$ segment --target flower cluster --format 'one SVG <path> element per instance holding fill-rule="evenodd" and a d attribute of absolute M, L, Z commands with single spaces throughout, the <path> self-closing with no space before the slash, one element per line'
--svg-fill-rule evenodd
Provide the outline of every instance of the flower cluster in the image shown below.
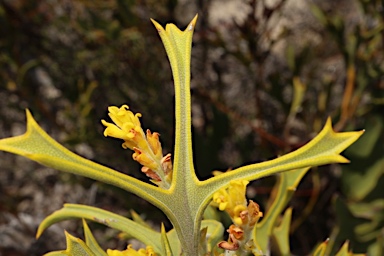
<path fill-rule="evenodd" d="M 169 188 L 172 178 L 172 170 L 171 153 L 163 157 L 161 144 L 159 140 L 159 133 L 155 132 L 153 133 L 148 129 L 144 134 L 139 118 L 142 115 L 139 113 L 133 114 L 127 105 L 123 105 L 119 108 L 114 105 L 108 108 L 110 118 L 112 119 L 113 123 L 109 123 L 102 119 L 102 123 L 105 127 L 104 136 L 108 136 L 124 140 L 122 147 L 126 149 L 128 148 L 134 151 L 133 156 L 132 154 L 133 159 L 143 165 L 142 170 L 148 177 L 150 177 L 152 182 L 163 188 Z"/>
<path fill-rule="evenodd" d="M 147 246 L 146 249 L 140 249 L 137 251 L 134 249 L 133 249 L 131 245 L 128 245 L 127 249 L 123 251 L 107 249 L 107 255 L 110 256 L 155 256 L 158 254 L 156 254 L 151 246 Z"/>
<path fill-rule="evenodd" d="M 223 241 L 218 244 L 218 247 L 230 251 L 235 251 L 241 248 L 242 250 L 252 252 L 257 250 L 254 245 L 254 242 L 251 238 L 252 231 L 259 218 L 263 216 L 263 214 L 260 210 L 259 205 L 251 200 L 249 200 L 248 204 L 245 196 L 246 192 L 246 186 L 249 182 L 245 180 L 236 180 L 230 182 L 228 189 L 221 189 L 213 195 L 213 205 L 219 208 L 219 210 L 227 212 L 231 218 L 233 223 L 227 231 L 229 233 L 229 237 L 228 241 Z"/>

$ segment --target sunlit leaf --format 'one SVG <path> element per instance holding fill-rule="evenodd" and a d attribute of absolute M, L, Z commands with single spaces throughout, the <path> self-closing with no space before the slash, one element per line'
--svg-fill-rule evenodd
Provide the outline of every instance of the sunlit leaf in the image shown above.
<path fill-rule="evenodd" d="M 325 241 L 316 247 L 316 248 L 312 255 L 315 256 L 324 256 L 327 248 L 328 242 L 328 240 Z"/>
<path fill-rule="evenodd" d="M 161 255 L 170 256 L 175 255 L 172 252 L 172 250 L 166 233 L 164 225 L 162 223 L 161 228 L 161 242 L 163 250 L 163 254 Z"/>
<path fill-rule="evenodd" d="M 206 240 L 207 248 L 208 252 L 212 252 L 213 248 L 215 247 L 217 243 L 223 239 L 224 232 L 225 230 L 223 225 L 221 222 L 214 220 L 203 220 L 201 226 L 203 228 L 207 227 L 206 236 Z"/>
<path fill-rule="evenodd" d="M 66 232 L 65 231 L 67 246 L 67 248 L 65 252 L 69 255 L 84 256 L 96 256 L 86 244 L 80 239 L 73 236 Z"/>
<path fill-rule="evenodd" d="M 53 213 L 44 219 L 39 226 L 36 237 L 39 237 L 45 229 L 58 222 L 69 219 L 76 218 L 81 218 L 89 220 L 103 224 L 107 226 L 126 233 L 144 243 L 153 247 L 156 252 L 161 252 L 162 250 L 161 239 L 160 234 L 152 229 L 148 228 L 137 223 L 129 219 L 119 215 L 97 208 L 89 206 L 72 204 L 65 204 L 63 208 Z"/>
<path fill-rule="evenodd" d="M 94 237 L 91 231 L 88 226 L 86 221 L 84 219 L 82 220 L 84 233 L 86 244 L 96 256 L 107 256 L 107 254 L 100 246 Z"/>
<path fill-rule="evenodd" d="M 273 202 L 269 210 L 268 209 L 263 218 L 262 221 L 255 226 L 254 231 L 253 237 L 256 242 L 259 249 L 264 252 L 269 250 L 268 246 L 270 237 L 276 224 L 278 218 L 286 206 L 286 205 L 291 198 L 297 187 L 299 183 L 306 173 L 308 172 L 309 168 L 303 168 L 301 169 L 293 170 L 279 174 L 276 185 L 277 193 Z"/>
<path fill-rule="evenodd" d="M 292 212 L 292 208 L 288 208 L 285 212 L 283 216 L 283 218 L 279 226 L 274 228 L 273 233 L 273 237 L 278 247 L 279 253 L 281 255 L 290 255 L 289 234 L 291 220 Z"/>

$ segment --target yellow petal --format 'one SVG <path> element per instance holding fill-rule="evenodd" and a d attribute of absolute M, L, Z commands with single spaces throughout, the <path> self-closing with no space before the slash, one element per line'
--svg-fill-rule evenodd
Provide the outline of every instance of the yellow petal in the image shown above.
<path fill-rule="evenodd" d="M 153 152 L 158 158 L 162 158 L 162 151 L 161 144 L 159 140 L 159 133 L 156 132 L 152 133 L 151 132 L 149 129 L 147 129 L 146 134 L 147 140 Z"/>
<path fill-rule="evenodd" d="M 102 124 L 107 127 L 106 128 L 104 131 L 104 136 L 108 136 L 121 139 L 125 139 L 127 134 L 115 125 L 111 123 L 105 122 L 107 121 L 102 120 Z"/>

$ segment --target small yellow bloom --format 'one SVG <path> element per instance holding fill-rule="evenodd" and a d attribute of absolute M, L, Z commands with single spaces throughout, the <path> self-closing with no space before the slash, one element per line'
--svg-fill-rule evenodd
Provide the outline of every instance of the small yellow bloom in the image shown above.
<path fill-rule="evenodd" d="M 110 117 L 114 123 L 110 123 L 103 120 L 101 122 L 105 127 L 104 136 L 108 136 L 125 140 L 121 147 L 126 149 L 128 148 L 135 151 L 132 156 L 134 160 L 138 162 L 146 168 L 142 168 L 142 170 L 148 177 L 152 178 L 152 181 L 159 186 L 165 188 L 169 188 L 172 177 L 172 166 L 170 154 L 163 157 L 161 144 L 159 140 L 159 133 L 155 132 L 153 133 L 148 129 L 145 134 L 141 126 L 139 118 L 141 115 L 140 113 L 134 114 L 130 111 L 128 105 L 123 105 L 119 108 L 115 106 L 108 107 Z"/>
<path fill-rule="evenodd" d="M 108 107 L 109 115 L 114 123 L 121 128 L 123 128 L 129 130 L 133 128 L 137 127 L 141 128 L 141 124 L 139 120 L 139 117 L 141 117 L 141 114 L 139 113 L 134 114 L 130 111 L 128 111 L 129 107 L 127 105 L 123 105 L 119 108 L 115 106 Z"/>
<path fill-rule="evenodd" d="M 132 245 L 128 245 L 127 249 L 123 251 L 107 249 L 107 255 L 110 256 L 155 256 L 158 254 L 156 254 L 151 246 L 147 246 L 146 249 L 140 249 L 137 251 L 132 248 Z"/>
<path fill-rule="evenodd" d="M 141 150 L 141 149 L 135 147 L 133 148 L 135 152 L 132 156 L 134 160 L 138 162 L 142 165 L 148 167 L 149 169 L 156 170 L 158 169 L 158 164 L 155 159 L 152 158 L 151 155 L 147 154 L 149 153 Z"/>
<path fill-rule="evenodd" d="M 162 152 L 161 143 L 160 145 L 159 137 L 159 133 L 156 132 L 152 133 L 151 132 L 149 129 L 147 129 L 146 134 L 147 140 L 153 152 L 158 158 L 162 158 L 163 157 Z"/>
<path fill-rule="evenodd" d="M 144 139 L 145 141 L 145 136 L 140 123 L 139 117 L 141 117 L 140 113 L 133 114 L 132 112 L 128 110 L 130 108 L 126 105 L 123 105 L 119 108 L 114 106 L 108 107 L 109 115 L 110 117 L 115 124 L 109 123 L 102 119 L 102 124 L 107 127 L 104 132 L 104 136 L 108 136 L 125 140 L 122 147 L 132 149 L 139 144 L 141 144 Z"/>
<path fill-rule="evenodd" d="M 245 180 L 234 180 L 236 181 L 231 181 L 228 188 L 226 189 L 221 189 L 213 195 L 213 199 L 214 203 L 216 203 L 221 211 L 225 210 L 229 213 L 231 217 L 234 217 L 235 208 L 238 206 L 242 206 L 246 207 L 247 203 L 245 195 L 246 191 L 246 186 L 249 182 Z"/>
<path fill-rule="evenodd" d="M 228 189 L 228 193 L 230 196 L 230 204 L 227 206 L 232 209 L 233 209 L 238 205 L 247 205 L 246 194 L 246 187 L 249 182 L 250 181 L 242 180 L 237 180 L 229 182 L 231 183 Z"/>
<path fill-rule="evenodd" d="M 229 198 L 229 196 L 226 190 L 224 189 L 220 189 L 218 192 L 214 193 L 213 198 L 213 202 L 218 205 L 219 210 L 224 211 L 226 208 L 228 204 Z"/>
<path fill-rule="evenodd" d="M 228 189 L 221 189 L 213 194 L 213 204 L 217 207 L 222 211 L 226 211 L 230 216 L 234 224 L 239 225 L 244 225 L 248 223 L 254 225 L 257 221 L 263 214 L 257 209 L 259 209 L 257 204 L 251 201 L 247 207 L 246 192 L 246 187 L 249 182 L 245 180 L 236 180 L 230 182 Z"/>
<path fill-rule="evenodd" d="M 242 205 L 236 205 L 233 210 L 233 216 L 232 218 L 234 223 L 238 225 L 244 224 L 243 223 L 243 218 L 242 216 L 244 211 L 248 210 L 247 209 L 246 205 Z"/>

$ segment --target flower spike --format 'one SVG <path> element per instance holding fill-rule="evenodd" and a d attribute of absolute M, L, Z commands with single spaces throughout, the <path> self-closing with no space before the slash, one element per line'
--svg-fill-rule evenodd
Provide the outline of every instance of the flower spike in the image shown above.
<path fill-rule="evenodd" d="M 159 140 L 159 133 L 156 132 L 152 133 L 148 128 L 145 134 L 141 126 L 139 118 L 142 114 L 138 113 L 132 113 L 127 105 L 123 105 L 119 108 L 115 106 L 108 107 L 110 117 L 114 123 L 109 123 L 104 120 L 101 121 L 105 127 L 104 135 L 124 140 L 122 147 L 125 149 L 130 149 L 134 151 L 132 158 L 144 166 L 141 171 L 151 178 L 154 183 L 163 188 L 169 188 L 170 186 L 172 174 L 172 165 L 169 153 L 166 157 L 163 157 L 161 144 Z"/>

